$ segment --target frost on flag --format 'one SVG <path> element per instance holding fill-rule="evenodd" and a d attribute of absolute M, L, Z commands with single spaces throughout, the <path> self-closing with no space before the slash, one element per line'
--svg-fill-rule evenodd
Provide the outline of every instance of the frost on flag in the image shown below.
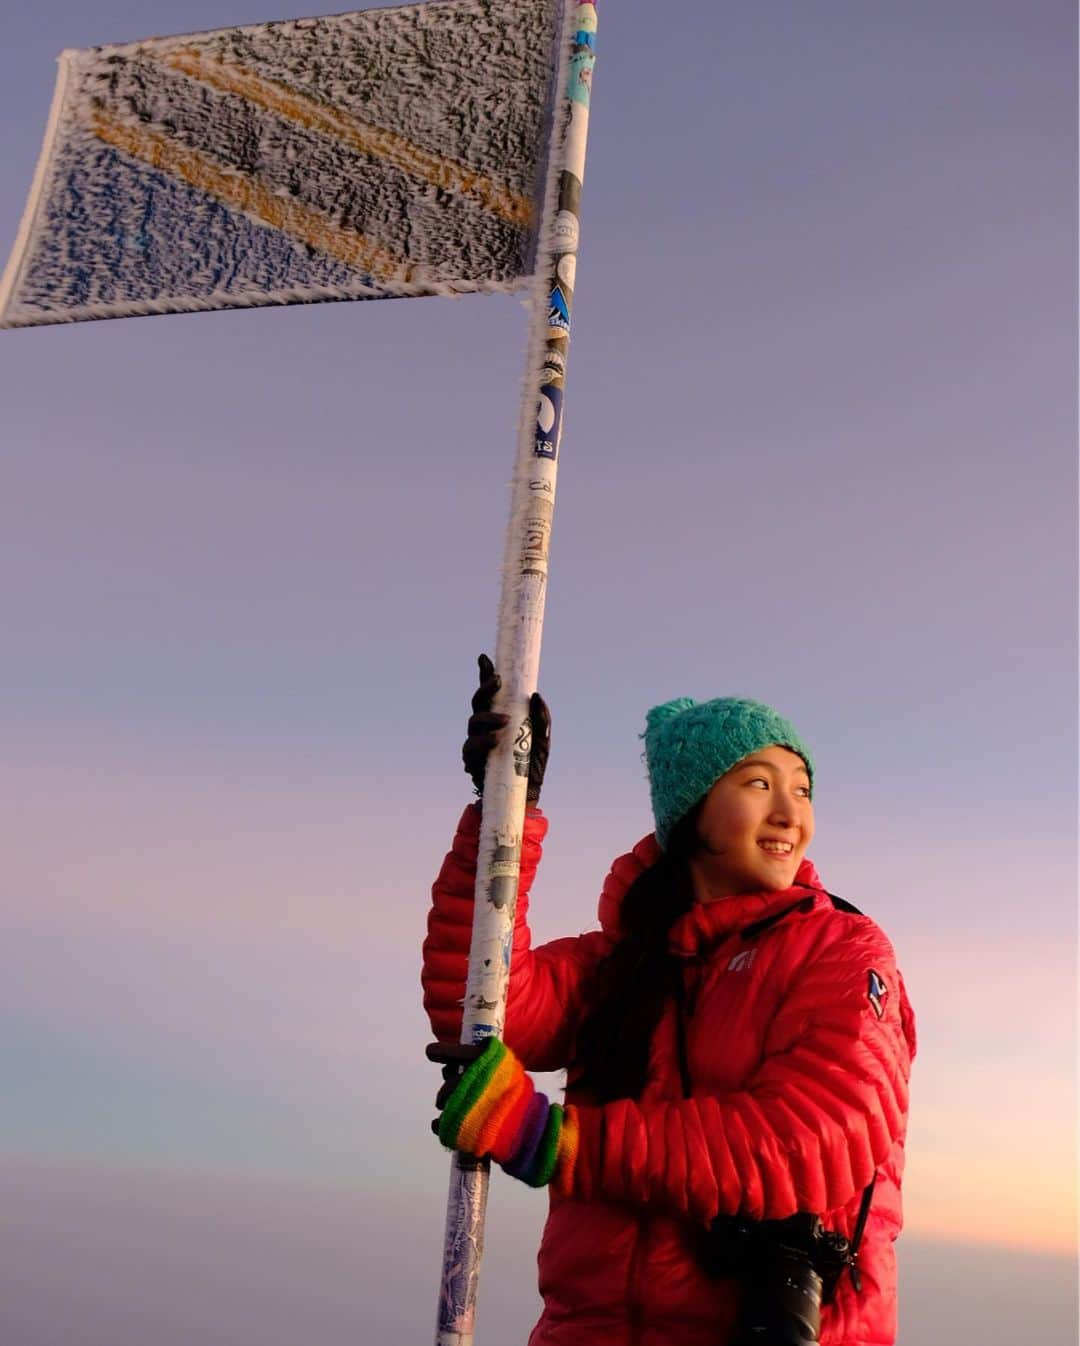
<path fill-rule="evenodd" d="M 563 0 L 436 0 L 430 3 L 230 29 L 63 53 L 46 137 L 27 210 L 0 289 L 0 327 L 265 304 L 511 289 L 531 274 L 536 260 Z"/>

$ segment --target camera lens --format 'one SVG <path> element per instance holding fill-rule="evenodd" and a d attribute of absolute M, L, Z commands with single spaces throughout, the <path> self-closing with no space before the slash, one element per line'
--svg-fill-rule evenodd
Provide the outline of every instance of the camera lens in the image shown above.
<path fill-rule="evenodd" d="M 743 1301 L 730 1346 L 811 1346 L 819 1340 L 822 1280 L 808 1261 L 779 1252 L 767 1258 L 745 1285 Z"/>

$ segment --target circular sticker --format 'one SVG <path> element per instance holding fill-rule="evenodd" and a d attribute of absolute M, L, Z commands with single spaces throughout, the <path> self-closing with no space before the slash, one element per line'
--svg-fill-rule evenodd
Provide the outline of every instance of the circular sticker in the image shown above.
<path fill-rule="evenodd" d="M 556 214 L 552 227 L 552 243 L 554 252 L 571 252 L 576 250 L 578 245 L 579 227 L 576 215 L 568 210 L 561 210 Z"/>
<path fill-rule="evenodd" d="M 543 364 L 557 376 L 564 374 L 566 366 L 566 357 L 562 351 L 550 346 L 545 351 Z"/>
<path fill-rule="evenodd" d="M 550 433 L 555 424 L 556 416 L 556 407 L 547 396 L 541 395 L 538 401 L 537 420 L 539 428 L 545 435 Z"/>

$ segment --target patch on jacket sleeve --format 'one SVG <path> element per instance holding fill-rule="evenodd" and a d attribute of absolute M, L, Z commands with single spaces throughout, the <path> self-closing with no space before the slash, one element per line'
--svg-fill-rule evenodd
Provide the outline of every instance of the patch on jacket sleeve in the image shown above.
<path fill-rule="evenodd" d="M 883 978 L 875 970 L 871 969 L 868 976 L 868 998 L 876 1016 L 879 1020 L 883 1017 L 885 1010 L 885 1004 L 888 994 L 888 988 Z"/>

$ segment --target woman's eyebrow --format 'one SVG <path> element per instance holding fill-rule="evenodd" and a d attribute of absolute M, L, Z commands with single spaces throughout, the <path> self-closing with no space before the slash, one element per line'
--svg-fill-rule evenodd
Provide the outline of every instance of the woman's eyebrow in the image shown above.
<path fill-rule="evenodd" d="M 754 767 L 763 767 L 776 772 L 783 770 L 779 766 L 765 759 L 749 758 L 739 762 L 732 770 Z M 809 780 L 809 771 L 801 761 L 792 771 L 804 773 Z"/>

